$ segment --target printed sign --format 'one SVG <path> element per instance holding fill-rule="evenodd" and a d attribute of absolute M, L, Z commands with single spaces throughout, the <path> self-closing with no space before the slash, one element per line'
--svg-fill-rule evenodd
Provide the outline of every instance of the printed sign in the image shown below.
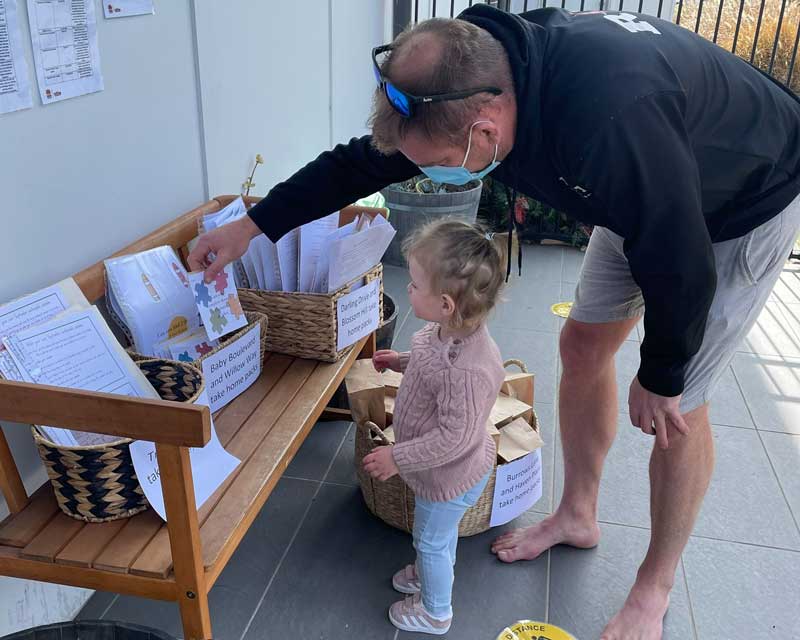
<path fill-rule="evenodd" d="M 378 329 L 380 318 L 380 279 L 376 279 L 364 286 L 340 298 L 337 303 L 337 321 L 338 327 L 337 350 L 341 350 L 349 346 Z"/>
<path fill-rule="evenodd" d="M 234 341 L 224 348 L 202 360 L 202 367 L 211 410 L 215 412 L 226 405 L 252 385 L 261 373 L 260 342 L 261 324 L 256 324 L 240 338 Z"/>
<path fill-rule="evenodd" d="M 537 449 L 529 454 L 510 463 L 498 465 L 490 525 L 492 527 L 504 524 L 512 520 L 532 507 L 542 497 L 542 472 L 541 449 Z"/>

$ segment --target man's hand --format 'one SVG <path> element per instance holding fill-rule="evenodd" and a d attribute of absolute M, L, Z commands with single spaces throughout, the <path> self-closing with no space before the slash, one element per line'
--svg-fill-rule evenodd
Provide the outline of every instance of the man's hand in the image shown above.
<path fill-rule="evenodd" d="M 240 219 L 220 227 L 200 236 L 197 244 L 188 257 L 188 264 L 191 271 L 205 270 L 205 280 L 208 282 L 214 279 L 223 269 L 229 263 L 239 258 L 247 251 L 250 241 L 259 234 L 260 230 L 250 217 L 246 215 Z"/>
<path fill-rule="evenodd" d="M 393 350 L 378 350 L 373 356 L 373 365 L 377 371 L 381 372 L 387 369 L 397 372 L 402 372 L 400 368 L 400 360 L 398 352 Z"/>
<path fill-rule="evenodd" d="M 630 386 L 629 399 L 629 414 L 632 425 L 641 429 L 645 434 L 656 435 L 657 443 L 660 448 L 666 450 L 669 444 L 667 432 L 670 425 L 683 435 L 688 435 L 690 429 L 682 416 L 679 408 L 681 396 L 667 397 L 661 396 L 644 389 L 636 376 Z"/>
<path fill-rule="evenodd" d="M 375 449 L 363 459 L 364 470 L 372 477 L 382 481 L 386 481 L 395 475 L 399 474 L 399 470 L 394 460 L 391 446 L 382 446 Z"/>

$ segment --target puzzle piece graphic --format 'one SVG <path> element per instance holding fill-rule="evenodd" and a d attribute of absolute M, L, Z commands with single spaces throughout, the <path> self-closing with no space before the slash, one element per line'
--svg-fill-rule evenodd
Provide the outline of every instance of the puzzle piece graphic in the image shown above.
<path fill-rule="evenodd" d="M 211 352 L 214 349 L 205 342 L 195 345 L 195 350 L 197 351 L 199 358 Z"/>
<path fill-rule="evenodd" d="M 231 293 L 228 297 L 228 306 L 235 319 L 239 319 L 243 314 L 243 310 L 239 298 L 235 294 Z"/>
<path fill-rule="evenodd" d="M 178 359 L 179 361 L 186 362 L 193 362 L 193 360 L 190 356 L 188 350 L 181 353 L 179 354 Z"/>
<path fill-rule="evenodd" d="M 210 315 L 210 319 L 214 333 L 219 334 L 221 333 L 223 329 L 228 323 L 228 319 L 221 313 L 219 308 L 213 308 Z"/>
<path fill-rule="evenodd" d="M 203 282 L 198 282 L 200 283 L 195 284 L 195 297 L 197 304 L 201 304 L 206 307 L 208 307 L 211 301 L 208 288 Z"/>
<path fill-rule="evenodd" d="M 221 271 L 217 276 L 214 281 L 215 290 L 217 294 L 223 294 L 228 286 L 228 275 L 225 271 Z"/>

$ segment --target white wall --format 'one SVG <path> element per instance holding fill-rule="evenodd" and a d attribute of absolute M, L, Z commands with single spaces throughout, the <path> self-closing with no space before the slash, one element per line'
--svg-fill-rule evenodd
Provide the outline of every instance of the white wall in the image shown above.
<path fill-rule="evenodd" d="M 70 275 L 214 195 L 238 192 L 257 152 L 267 160 L 255 178 L 258 196 L 334 143 L 364 133 L 373 83 L 369 53 L 383 38 L 384 2 L 373 0 L 307 0 L 302 3 L 235 0 L 219 3 L 208 0 L 156 0 L 156 15 L 106 21 L 99 0 L 94 0 L 105 91 L 43 107 L 35 93 L 33 109 L 0 116 L 0 274 L 0 303 Z M 88 591 L 0 577 L 0 636 L 36 625 L 71 618 L 90 595 Z M 5 431 L 29 492 L 46 479 L 27 428 L 6 424 Z M 24 0 L 19 0 L 20 17 L 34 92 L 36 87 Z M 7 512 L 0 498 L 0 519 Z"/>

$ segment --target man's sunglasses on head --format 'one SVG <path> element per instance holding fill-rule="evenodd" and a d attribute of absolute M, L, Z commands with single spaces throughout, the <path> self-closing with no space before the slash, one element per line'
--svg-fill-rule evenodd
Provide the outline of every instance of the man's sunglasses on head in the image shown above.
<path fill-rule="evenodd" d="M 413 116 L 416 105 L 463 99 L 484 92 L 499 96 L 503 92 L 497 87 L 484 87 L 453 92 L 422 96 L 415 96 L 399 89 L 389 80 L 383 76 L 378 60 L 378 56 L 393 49 L 393 43 L 373 48 L 372 53 L 375 77 L 379 87 L 384 93 L 389 103 L 395 111 L 405 118 L 409 118 Z"/>

